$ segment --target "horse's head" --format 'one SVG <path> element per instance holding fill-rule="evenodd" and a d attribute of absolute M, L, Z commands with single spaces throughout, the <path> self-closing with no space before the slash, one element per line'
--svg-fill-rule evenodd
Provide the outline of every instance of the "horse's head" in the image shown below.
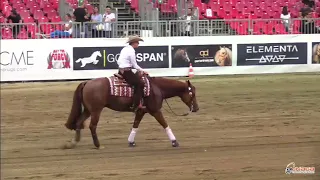
<path fill-rule="evenodd" d="M 186 81 L 187 85 L 187 90 L 182 94 L 181 98 L 184 103 L 189 107 L 190 111 L 195 112 L 197 112 L 199 109 L 198 103 L 196 97 L 196 89 L 191 83 L 189 80 Z"/>
<path fill-rule="evenodd" d="M 181 61 L 190 62 L 190 60 L 188 56 L 187 51 L 186 49 L 179 49 L 175 52 L 174 56 L 174 60 Z"/>
<path fill-rule="evenodd" d="M 102 57 L 102 55 L 100 51 L 95 51 L 94 54 L 99 57 Z"/>
<path fill-rule="evenodd" d="M 313 57 L 314 55 L 313 62 L 316 63 L 320 63 L 320 43 L 315 45 L 314 44 L 313 51 Z"/>
<path fill-rule="evenodd" d="M 231 62 L 232 60 L 232 53 L 230 49 L 226 47 L 220 47 L 220 50 L 217 51 L 215 56 L 215 60 L 218 65 L 221 66 L 229 66 L 233 63 Z"/>

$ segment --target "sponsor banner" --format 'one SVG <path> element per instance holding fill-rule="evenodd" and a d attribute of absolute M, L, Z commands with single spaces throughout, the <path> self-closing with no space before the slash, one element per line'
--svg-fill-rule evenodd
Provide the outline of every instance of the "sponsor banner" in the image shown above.
<path fill-rule="evenodd" d="M 269 43 L 265 44 L 237 44 L 237 66 L 258 65 L 267 65 L 290 64 L 307 64 L 307 43 Z"/>
<path fill-rule="evenodd" d="M 70 44 L 65 43 L 57 44 L 50 42 L 47 40 L 33 40 L 19 41 L 11 40 L 7 42 L 0 42 L 5 44 L 1 46 L 0 57 L 1 81 L 19 81 L 42 80 L 59 80 L 64 79 L 68 76 L 67 73 L 72 71 L 72 62 L 71 58 L 72 48 L 70 48 Z M 42 43 L 47 44 L 46 46 L 41 46 Z"/>
<path fill-rule="evenodd" d="M 25 72 L 30 71 L 37 70 L 37 64 L 36 60 L 40 57 L 37 57 L 37 53 L 34 49 L 30 48 L 31 49 L 26 48 L 22 49 L 14 49 L 6 50 L 3 48 L 4 50 L 1 50 L 0 55 L 0 59 L 1 59 L 0 63 L 1 67 L 1 73 L 11 74 L 13 75 L 17 73 L 18 72 Z"/>
<path fill-rule="evenodd" d="M 47 69 L 70 69 L 71 67 L 71 62 L 70 57 L 67 51 L 63 49 L 57 49 L 50 52 L 47 57 L 47 65 L 48 63 Z"/>
<path fill-rule="evenodd" d="M 320 42 L 313 42 L 312 45 L 312 64 L 320 64 Z"/>
<path fill-rule="evenodd" d="M 89 70 L 112 69 L 118 69 L 117 61 L 120 55 L 120 51 L 121 51 L 123 47 L 73 47 L 73 70 Z M 151 68 L 169 68 L 169 60 L 168 53 L 169 49 L 168 46 L 142 46 L 136 49 L 136 59 L 139 66 L 146 69 Z"/>
<path fill-rule="evenodd" d="M 178 45 L 180 46 L 172 45 L 171 51 L 172 50 L 171 56 L 172 54 L 172 66 L 173 68 L 178 67 L 189 67 L 189 64 L 192 63 L 193 67 L 203 67 L 226 66 L 232 66 L 232 45 L 230 44 L 225 44 L 221 45 Z"/>

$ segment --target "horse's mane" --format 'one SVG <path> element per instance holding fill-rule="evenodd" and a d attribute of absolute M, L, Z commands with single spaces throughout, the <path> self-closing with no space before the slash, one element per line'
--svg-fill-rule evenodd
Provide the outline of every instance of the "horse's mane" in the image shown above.
<path fill-rule="evenodd" d="M 150 77 L 152 82 L 156 84 L 159 88 L 163 90 L 170 89 L 176 89 L 180 91 L 184 91 L 186 88 L 186 83 L 183 82 L 178 80 L 171 79 L 160 77 Z"/>

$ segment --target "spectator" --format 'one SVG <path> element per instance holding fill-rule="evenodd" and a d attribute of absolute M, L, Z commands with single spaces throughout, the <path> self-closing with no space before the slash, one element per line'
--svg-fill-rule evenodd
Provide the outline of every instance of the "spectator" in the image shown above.
<path fill-rule="evenodd" d="M 180 19 L 181 19 L 185 20 L 184 29 L 183 27 L 184 31 L 184 33 L 183 31 L 182 36 L 191 36 L 192 20 L 195 20 L 195 16 L 194 18 L 193 12 L 191 8 L 189 8 L 186 16 L 181 17 Z"/>
<path fill-rule="evenodd" d="M 51 33 L 50 32 L 50 37 L 53 38 L 57 38 L 57 37 L 61 38 L 70 37 L 72 34 L 72 22 L 71 18 L 72 18 L 70 14 L 68 13 L 65 18 L 66 18 L 66 22 L 64 26 L 64 31 L 57 30 Z"/>
<path fill-rule="evenodd" d="M 80 38 L 81 36 L 81 32 L 84 30 L 80 28 L 83 27 L 85 21 L 86 22 L 87 20 L 85 16 L 87 15 L 85 8 L 84 1 L 85 0 L 79 0 L 78 4 L 79 6 L 79 7 L 75 9 L 73 13 L 75 18 L 75 22 L 78 24 L 75 24 L 73 29 L 74 33 L 74 37 L 76 38 Z"/>
<path fill-rule="evenodd" d="M 211 0 L 201 0 L 201 3 L 208 4 L 210 1 Z"/>
<path fill-rule="evenodd" d="M 314 20 L 312 18 L 312 12 L 311 8 L 309 8 L 305 9 L 302 13 L 302 16 L 303 20 L 302 20 L 300 28 L 300 32 L 303 34 L 316 34 L 320 33 L 319 27 L 316 27 L 315 24 Z"/>
<path fill-rule="evenodd" d="M 187 6 L 187 8 L 194 8 L 194 4 L 193 0 L 186 0 Z"/>
<path fill-rule="evenodd" d="M 113 25 L 112 22 L 115 22 L 116 18 L 115 20 L 115 14 L 111 12 L 111 8 L 108 6 L 106 6 L 105 13 L 103 16 L 103 20 L 105 23 L 104 29 L 103 36 L 107 38 L 112 38 L 112 29 Z"/>
<path fill-rule="evenodd" d="M 11 12 L 10 16 L 7 19 L 10 24 L 10 22 L 15 23 L 22 23 L 22 21 L 21 16 L 17 13 L 15 9 L 14 8 Z M 16 39 L 18 34 L 19 34 L 21 29 L 21 25 L 13 25 L 12 30 L 13 34 L 13 38 L 15 38 Z"/>
<path fill-rule="evenodd" d="M 87 8 L 84 8 L 85 10 L 86 15 L 84 17 L 86 22 L 92 21 L 91 20 L 91 14 L 89 13 Z"/>
<path fill-rule="evenodd" d="M 290 23 L 290 19 L 291 17 L 289 12 L 288 11 L 288 7 L 286 6 L 284 6 L 282 10 L 282 13 L 280 17 L 281 18 L 286 30 L 287 33 L 289 30 Z"/>
<path fill-rule="evenodd" d="M 312 8 L 315 6 L 315 1 L 313 0 L 302 0 L 303 3 L 309 7 Z"/>
<path fill-rule="evenodd" d="M 102 23 L 102 16 L 103 15 L 99 14 L 99 10 L 98 7 L 94 7 L 94 14 L 92 14 L 91 19 L 92 22 L 95 22 L 91 25 L 93 25 L 92 30 L 92 37 L 94 38 L 98 37 L 102 37 L 102 32 L 99 28 L 100 23 Z"/>
<path fill-rule="evenodd" d="M 84 27 L 83 25 L 84 29 L 85 37 L 87 38 L 88 37 L 89 27 L 91 27 L 91 24 L 87 23 L 88 22 L 92 21 L 91 20 L 91 14 L 89 13 L 87 8 L 85 6 L 84 10 L 85 8 L 86 15 L 84 16 L 85 20 Z"/>

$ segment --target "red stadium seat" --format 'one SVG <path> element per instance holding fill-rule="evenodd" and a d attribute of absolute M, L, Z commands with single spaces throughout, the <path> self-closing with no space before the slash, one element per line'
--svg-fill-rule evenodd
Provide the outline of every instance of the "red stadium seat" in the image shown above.
<path fill-rule="evenodd" d="M 33 14 L 35 11 L 40 10 L 42 9 L 38 6 L 36 5 L 29 8 L 31 14 Z"/>
<path fill-rule="evenodd" d="M 6 17 L 10 16 L 12 8 L 10 5 L 6 5 L 8 6 L 5 6 L 2 10 L 3 15 Z"/>
<path fill-rule="evenodd" d="M 278 24 L 275 26 L 275 30 L 276 34 L 288 34 L 286 31 L 285 26 L 282 24 Z"/>
<path fill-rule="evenodd" d="M 173 11 L 170 7 L 169 3 L 164 3 L 160 5 L 161 12 L 166 13 L 172 13 Z"/>
<path fill-rule="evenodd" d="M 21 3 L 14 3 L 16 4 L 12 4 L 12 7 L 18 10 L 19 9 L 21 9 L 21 7 L 25 9 L 26 9 L 26 8 L 25 4 Z"/>
<path fill-rule="evenodd" d="M 248 25 L 244 24 L 239 24 L 239 26 L 237 28 L 237 32 L 241 35 L 247 35 L 248 33 Z"/>
<path fill-rule="evenodd" d="M 36 3 L 34 2 L 30 2 L 26 4 L 26 7 L 29 9 L 37 7 L 41 7 Z"/>
<path fill-rule="evenodd" d="M 22 10 L 18 12 L 22 18 L 25 17 L 29 17 L 30 16 L 30 12 L 28 10 L 24 9 L 25 10 Z"/>
<path fill-rule="evenodd" d="M 51 22 L 62 22 L 62 18 L 61 20 L 60 16 L 54 16 L 53 18 L 52 16 Z"/>
<path fill-rule="evenodd" d="M 0 16 L 0 23 L 5 23 L 7 21 L 5 17 L 4 16 Z"/>
<path fill-rule="evenodd" d="M 49 21 L 47 17 L 42 17 L 38 19 L 38 23 L 48 23 Z"/>
<path fill-rule="evenodd" d="M 30 17 L 24 17 L 23 20 L 24 23 L 34 23 L 35 21 L 32 17 L 28 16 Z"/>
<path fill-rule="evenodd" d="M 12 30 L 9 28 L 2 28 L 1 31 L 2 39 L 13 39 L 13 37 Z"/>
<path fill-rule="evenodd" d="M 17 35 L 17 39 L 29 39 L 28 34 L 26 30 L 21 30 L 21 32 Z"/>
<path fill-rule="evenodd" d="M 41 6 L 39 6 L 43 9 L 44 13 L 54 10 L 54 9 L 51 4 L 45 4 Z"/>
<path fill-rule="evenodd" d="M 40 25 L 40 27 L 41 31 L 45 34 L 50 34 L 50 33 L 55 31 L 56 30 L 55 27 L 51 24 L 47 24 L 45 25 Z"/>
<path fill-rule="evenodd" d="M 92 14 L 94 11 L 94 7 L 92 5 L 88 4 L 87 3 L 86 7 L 88 11 L 88 13 Z"/>
<path fill-rule="evenodd" d="M 208 6 L 200 1 L 202 0 L 194 0 L 194 6 L 197 7 L 198 7 L 200 13 L 202 14 L 206 12 L 207 7 Z M 168 3 L 172 6 L 176 4 L 176 2 L 175 1 L 171 1 Z"/>
<path fill-rule="evenodd" d="M 231 18 L 235 18 L 238 14 L 238 13 L 237 9 L 233 8 L 235 9 L 232 9 L 230 15 L 233 17 Z"/>
<path fill-rule="evenodd" d="M 58 15 L 58 13 L 54 10 L 47 12 L 47 15 L 48 19 L 52 20 L 52 19 Z"/>
<path fill-rule="evenodd" d="M 30 35 L 32 39 L 36 38 L 36 34 L 40 32 L 39 29 L 39 27 L 35 24 L 30 25 L 32 24 L 28 25 L 27 26 L 27 31 Z"/>
<path fill-rule="evenodd" d="M 226 12 L 231 12 L 232 10 L 232 6 L 228 5 L 230 4 L 226 5 L 226 3 L 224 7 L 220 7 L 220 9 L 222 9 Z"/>
<path fill-rule="evenodd" d="M 40 18 L 44 17 L 44 15 L 42 11 L 41 10 L 37 10 L 33 13 L 33 17 L 36 21 L 37 20 Z"/>
<path fill-rule="evenodd" d="M 218 12 L 220 9 L 219 4 L 216 2 L 210 2 L 209 4 L 209 8 L 210 6 L 213 12 Z"/>

